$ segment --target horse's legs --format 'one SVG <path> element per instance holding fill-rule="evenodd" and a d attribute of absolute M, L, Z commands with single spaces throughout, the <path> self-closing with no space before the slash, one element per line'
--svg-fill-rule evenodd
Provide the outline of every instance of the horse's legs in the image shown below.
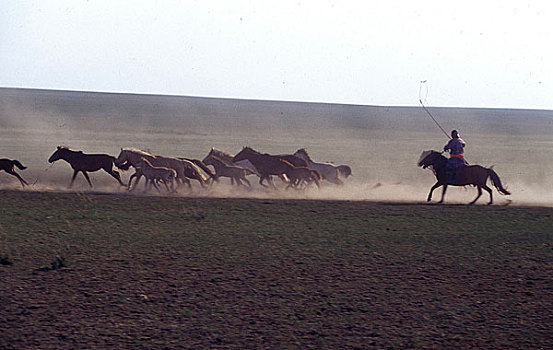
<path fill-rule="evenodd" d="M 121 179 L 120 174 L 118 171 L 111 169 L 107 168 L 104 168 L 105 171 L 113 177 L 119 182 L 121 186 L 125 186 Z"/>
<path fill-rule="evenodd" d="M 448 185 L 446 184 L 444 184 L 443 187 L 441 199 L 438 203 L 443 203 L 445 195 Z"/>
<path fill-rule="evenodd" d="M 490 201 L 489 201 L 488 205 L 491 205 L 493 202 L 493 197 L 491 188 L 490 188 L 486 185 L 484 185 L 483 188 L 485 190 L 489 193 L 490 197 Z"/>
<path fill-rule="evenodd" d="M 27 181 L 23 179 L 20 175 L 13 170 L 6 170 L 6 172 L 18 178 L 18 179 L 23 187 L 25 187 L 25 185 L 29 185 Z"/>
<path fill-rule="evenodd" d="M 163 182 L 164 186 L 165 185 L 167 192 L 170 192 L 169 186 L 168 186 L 166 181 L 164 179 Z"/>
<path fill-rule="evenodd" d="M 267 183 L 269 180 L 268 175 L 262 174 L 260 177 L 259 184 L 264 187 L 268 187 L 267 185 L 263 184 L 263 181 L 266 177 L 267 179 Z"/>
<path fill-rule="evenodd" d="M 69 188 L 71 188 L 77 175 L 79 171 L 78 170 L 74 170 L 74 173 L 72 177 L 71 181 L 69 185 Z"/>
<path fill-rule="evenodd" d="M 249 181 L 245 176 L 246 175 L 242 175 L 241 178 L 241 180 L 245 182 L 246 184 L 247 182 L 247 186 L 250 187 L 251 187 L 251 183 Z"/>
<path fill-rule="evenodd" d="M 81 171 L 85 177 L 87 181 L 89 184 L 90 188 L 93 188 L 93 186 L 89 177 L 89 176 L 86 171 Z"/>
<path fill-rule="evenodd" d="M 479 185 L 477 185 L 477 188 L 478 192 L 477 196 L 473 201 L 468 204 L 471 205 L 475 204 L 475 203 L 479 198 L 482 194 L 482 187 Z"/>
<path fill-rule="evenodd" d="M 435 183 L 431 188 L 427 198 L 427 202 L 430 202 L 431 200 L 433 191 L 437 188 L 441 186 L 441 184 L 439 181 Z"/>
<path fill-rule="evenodd" d="M 239 187 L 243 185 L 238 176 L 231 176 L 231 182 L 233 178 L 234 179 L 235 179 L 237 186 Z"/>
<path fill-rule="evenodd" d="M 161 192 L 157 184 L 156 185 L 156 181 L 153 179 L 150 180 L 150 181 L 153 186 L 155 187 L 159 194 L 160 192 L 161 194 Z"/>
<path fill-rule="evenodd" d="M 136 184 L 137 184 L 139 179 L 141 175 L 138 175 L 136 172 L 130 176 L 129 181 L 127 186 L 127 190 L 130 191 L 135 188 L 136 188 Z M 137 179 L 135 183 L 135 187 L 133 188 L 131 188 L 132 181 L 134 178 L 138 178 Z"/>
<path fill-rule="evenodd" d="M 318 179 L 314 178 L 313 179 L 318 189 L 319 188 L 320 190 L 320 183 Z"/>

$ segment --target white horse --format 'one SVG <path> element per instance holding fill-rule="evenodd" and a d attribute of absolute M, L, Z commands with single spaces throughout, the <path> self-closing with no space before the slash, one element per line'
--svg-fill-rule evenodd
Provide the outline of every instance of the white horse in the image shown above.
<path fill-rule="evenodd" d="M 297 150 L 294 154 L 296 156 L 307 161 L 309 168 L 319 171 L 323 179 L 338 185 L 342 185 L 344 183 L 338 178 L 339 172 L 339 167 L 329 163 L 321 163 L 315 162 L 311 159 L 306 150 L 302 148 Z"/>
<path fill-rule="evenodd" d="M 261 176 L 255 167 L 250 161 L 246 159 L 235 162 L 232 161 L 234 155 L 229 153 L 212 147 L 209 153 L 202 161 L 205 163 L 208 158 L 212 156 L 215 156 L 229 165 L 233 165 L 248 169 L 251 172 L 245 175 L 254 174 Z"/>

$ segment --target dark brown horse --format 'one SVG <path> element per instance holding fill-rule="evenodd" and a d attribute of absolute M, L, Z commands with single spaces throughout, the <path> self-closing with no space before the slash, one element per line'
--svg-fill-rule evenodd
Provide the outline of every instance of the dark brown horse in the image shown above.
<path fill-rule="evenodd" d="M 126 186 L 122 182 L 119 172 L 112 169 L 116 158 L 113 156 L 105 154 L 86 154 L 81 151 L 73 151 L 66 147 L 62 146 L 58 146 L 56 151 L 52 154 L 48 160 L 48 162 L 52 163 L 60 159 L 64 160 L 70 164 L 74 171 L 69 187 L 71 188 L 78 172 L 82 172 L 92 189 L 93 186 L 87 173 L 88 172 L 94 172 L 102 169 L 113 177 L 123 186 Z"/>
<path fill-rule="evenodd" d="M 489 177 L 494 187 L 498 190 L 500 194 L 507 195 L 511 193 L 504 188 L 499 177 L 492 168 L 487 168 L 477 165 L 467 166 L 459 169 L 459 183 L 453 184 L 447 182 L 446 170 L 447 158 L 439 152 L 431 150 L 432 151 L 425 151 L 421 154 L 418 165 L 424 169 L 430 166 L 438 181 L 432 187 L 428 196 L 427 201 L 431 201 L 433 191 L 438 187 L 443 186 L 442 196 L 439 203 L 443 202 L 448 185 L 461 186 L 473 185 L 477 187 L 478 192 L 477 196 L 470 204 L 474 204 L 482 194 L 482 188 L 488 192 L 490 196 L 489 206 L 493 203 L 492 190 L 486 184 Z"/>
<path fill-rule="evenodd" d="M 27 181 L 25 180 L 16 172 L 14 167 L 16 167 L 22 170 L 26 169 L 26 167 L 21 164 L 18 160 L 4 159 L 0 159 L 0 171 L 3 170 L 12 175 L 18 178 L 23 188 L 25 185 L 29 185 Z"/>
<path fill-rule="evenodd" d="M 287 188 L 293 187 L 300 188 L 303 182 L 307 185 L 314 182 L 317 187 L 320 188 L 320 181 L 322 180 L 322 176 L 320 172 L 316 170 L 306 167 L 300 167 L 302 166 L 294 167 L 294 166 L 287 170 L 286 174 L 290 180 L 289 184 L 288 184 Z"/>
<path fill-rule="evenodd" d="M 282 174 L 287 174 L 294 165 L 278 156 L 260 153 L 249 147 L 244 147 L 240 152 L 233 157 L 232 161 L 235 162 L 247 159 L 251 162 L 260 174 L 259 184 L 266 187 L 268 186 L 263 184 L 263 180 L 267 180 L 267 183 L 274 188 L 275 186 L 271 179 L 271 175 L 275 175 L 282 176 Z"/>

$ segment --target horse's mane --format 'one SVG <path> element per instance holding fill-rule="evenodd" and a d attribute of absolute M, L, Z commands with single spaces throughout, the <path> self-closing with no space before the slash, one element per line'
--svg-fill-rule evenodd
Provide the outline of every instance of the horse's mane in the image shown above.
<path fill-rule="evenodd" d="M 226 166 L 229 166 L 234 165 L 224 159 L 217 156 L 212 155 L 211 158 L 217 162 L 218 162 Z"/>
<path fill-rule="evenodd" d="M 216 157 L 221 158 L 232 158 L 235 156 L 230 153 L 224 151 L 216 148 L 212 148 L 211 150 L 215 155 Z"/>
<path fill-rule="evenodd" d="M 417 163 L 418 164 L 430 154 L 435 151 L 432 150 L 426 150 L 422 152 Z"/>
<path fill-rule="evenodd" d="M 143 162 L 147 165 L 147 166 L 151 168 L 154 167 L 151 162 L 147 159 L 143 157 L 139 160 Z"/>
<path fill-rule="evenodd" d="M 143 156 L 154 157 L 156 157 L 155 156 L 145 151 L 136 148 L 132 148 L 133 147 L 129 148 L 122 148 L 123 151 L 126 151 L 139 154 Z"/>
<path fill-rule="evenodd" d="M 296 151 L 296 153 L 303 153 L 307 159 L 308 161 L 313 163 L 313 162 L 308 153 L 305 149 L 306 148 L 301 148 Z"/>

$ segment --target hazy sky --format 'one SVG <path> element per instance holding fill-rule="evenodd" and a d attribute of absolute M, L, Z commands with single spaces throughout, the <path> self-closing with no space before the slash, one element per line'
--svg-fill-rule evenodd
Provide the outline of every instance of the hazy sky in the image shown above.
<path fill-rule="evenodd" d="M 50 1 L 0 0 L 0 86 L 119 92 L 157 93 L 183 95 L 348 103 L 378 105 L 417 105 L 422 80 L 422 96 L 430 106 L 503 107 L 553 109 L 553 2 L 549 0 L 409 1 L 282 1 L 116 1 L 82 0 Z"/>

